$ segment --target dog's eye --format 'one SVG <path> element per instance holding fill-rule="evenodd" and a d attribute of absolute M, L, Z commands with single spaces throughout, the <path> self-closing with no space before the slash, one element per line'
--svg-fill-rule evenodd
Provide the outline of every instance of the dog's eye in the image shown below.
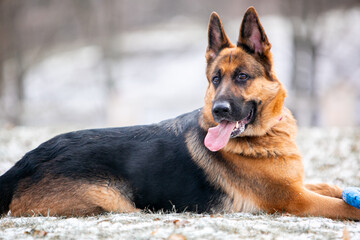
<path fill-rule="evenodd" d="M 218 85 L 220 83 L 220 79 L 218 75 L 217 75 L 213 77 L 212 78 L 212 82 L 214 85 Z"/>
<path fill-rule="evenodd" d="M 249 75 L 248 75 L 245 73 L 241 73 L 237 75 L 236 80 L 239 82 L 244 82 L 249 79 Z"/>

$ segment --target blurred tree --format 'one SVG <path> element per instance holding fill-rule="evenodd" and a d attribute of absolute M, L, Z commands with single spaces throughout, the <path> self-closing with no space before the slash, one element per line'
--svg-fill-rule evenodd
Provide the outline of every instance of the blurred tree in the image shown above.
<path fill-rule="evenodd" d="M 0 14 L 1 18 L 0 22 L 1 36 L 1 48 L 0 65 L 3 72 L 4 69 L 5 61 L 12 59 L 11 64 L 11 68 L 14 79 L 12 83 L 13 98 L 9 100 L 9 104 L 4 106 L 5 117 L 7 117 L 9 121 L 15 124 L 19 124 L 19 117 L 22 109 L 23 91 L 23 78 L 24 74 L 23 59 L 23 45 L 18 26 L 19 22 L 17 21 L 18 17 L 22 10 L 23 5 L 20 1 L 4 0 L 0 2 Z M 0 75 L 0 82 L 3 89 L 5 86 L 4 73 Z M 5 93 L 4 89 L 0 93 L 2 97 Z"/>
<path fill-rule="evenodd" d="M 317 126 L 319 123 L 319 98 L 315 76 L 316 70 L 316 60 L 320 46 L 325 39 L 321 39 L 320 41 L 316 41 L 314 37 L 317 25 L 316 24 L 318 18 L 325 12 L 335 9 L 344 9 L 351 8 L 355 6 L 360 6 L 359 0 L 348 0 L 344 1 L 334 0 L 320 0 L 316 1 L 310 0 L 302 0 L 300 1 L 279 1 L 278 5 L 281 10 L 281 14 L 287 16 L 291 19 L 294 31 L 293 38 L 293 44 L 294 48 L 293 53 L 293 75 L 291 85 L 292 94 L 294 94 L 292 105 L 290 107 L 300 125 L 305 126 Z"/>

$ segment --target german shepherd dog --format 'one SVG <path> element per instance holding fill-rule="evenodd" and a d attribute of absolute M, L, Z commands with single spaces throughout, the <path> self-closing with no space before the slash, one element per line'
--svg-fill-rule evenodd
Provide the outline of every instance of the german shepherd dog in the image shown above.
<path fill-rule="evenodd" d="M 133 212 L 142 209 L 173 211 L 216 212 L 285 212 L 299 216 L 320 216 L 332 218 L 360 220 L 360 210 L 346 203 L 342 198 L 342 188 L 325 184 L 303 185 L 303 164 L 295 142 L 296 123 L 290 111 L 283 106 L 286 92 L 273 71 L 270 44 L 254 8 L 250 7 L 245 13 L 236 45 L 232 44 L 225 33 L 220 18 L 215 12 L 211 14 L 208 29 L 208 46 L 206 52 L 208 86 L 203 108 L 154 125 L 76 131 L 56 136 L 28 153 L 0 178 L 0 213 L 21 216 L 37 215 L 80 216 L 99 214 L 105 212 Z"/>

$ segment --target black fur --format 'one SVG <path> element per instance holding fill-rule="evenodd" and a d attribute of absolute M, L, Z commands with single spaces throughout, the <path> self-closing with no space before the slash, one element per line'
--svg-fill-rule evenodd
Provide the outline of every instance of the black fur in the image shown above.
<path fill-rule="evenodd" d="M 122 188 L 127 187 L 125 193 L 135 204 L 137 208 L 155 210 L 173 210 L 182 211 L 186 210 L 198 212 L 209 212 L 218 205 L 223 193 L 208 182 L 204 172 L 194 163 L 186 146 L 185 135 L 189 131 L 195 134 L 205 135 L 198 125 L 199 110 L 182 115 L 174 119 L 151 125 L 117 128 L 85 130 L 63 134 L 53 138 L 28 153 L 0 178 L 0 213 L 7 213 L 12 196 L 20 179 L 28 178 L 32 181 L 27 181 L 28 187 L 38 182 L 46 176 L 54 178 L 61 178 L 92 183 L 108 181 L 119 187 L 119 191 L 124 193 Z"/>
<path fill-rule="evenodd" d="M 214 108 L 212 109 L 212 113 L 213 117 L 216 122 L 220 122 L 224 120 L 232 122 L 239 121 L 247 117 L 252 110 L 253 112 L 253 116 L 250 122 L 251 123 L 253 123 L 257 110 L 257 105 L 255 101 L 245 101 L 243 97 L 234 96 L 232 93 L 228 93 L 230 94 L 224 95 L 216 96 L 214 100 L 213 101 L 213 106 L 217 106 L 215 105 L 220 102 L 221 103 L 225 102 L 229 104 L 229 108 L 228 111 L 226 111 L 214 112 Z"/>

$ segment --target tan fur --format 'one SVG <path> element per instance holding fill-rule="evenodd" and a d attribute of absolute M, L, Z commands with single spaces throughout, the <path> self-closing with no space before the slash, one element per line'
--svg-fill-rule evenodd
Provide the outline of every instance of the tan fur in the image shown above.
<path fill-rule="evenodd" d="M 241 36 L 244 31 L 240 29 L 239 44 L 244 44 L 250 47 L 258 46 L 259 51 L 256 51 L 252 54 L 230 43 L 219 51 L 216 57 L 209 57 L 209 46 L 206 56 L 208 63 L 206 72 L 209 83 L 204 101 L 206 101 L 198 124 L 205 130 L 216 125 L 212 115 L 212 101 L 220 95 L 231 93 L 231 95 L 242 96 L 245 101 L 253 101 L 260 102 L 255 120 L 239 137 L 231 139 L 224 148 L 214 155 L 203 149 L 201 139 L 187 134 L 187 145 L 193 157 L 199 166 L 205 170 L 209 181 L 218 186 L 227 194 L 228 198 L 222 202 L 225 211 L 251 211 L 260 210 L 271 213 L 284 211 L 301 216 L 322 216 L 332 218 L 360 219 L 360 210 L 345 203 L 341 198 L 342 189 L 336 186 L 330 186 L 326 184 L 310 185 L 304 185 L 303 180 L 304 175 L 302 161 L 296 145 L 295 138 L 297 129 L 296 122 L 289 110 L 283 107 L 286 92 L 272 70 L 272 56 L 270 50 L 271 46 L 257 16 L 255 9 L 249 8 L 244 17 L 242 29 L 249 21 L 244 18 L 256 19 L 260 33 L 263 37 L 262 44 L 254 44 L 245 36 L 252 34 L 248 32 Z M 239 65 L 245 71 L 253 75 L 260 72 L 260 76 L 250 80 L 240 87 L 231 79 L 231 75 Z M 222 77 L 221 84 L 216 89 L 210 80 L 217 69 L 221 69 Z M 213 14 L 211 19 L 219 16 Z M 216 157 L 220 154 L 221 158 Z"/>
<path fill-rule="evenodd" d="M 31 181 L 30 179 L 26 179 L 21 182 L 15 193 L 10 205 L 11 216 L 26 216 L 41 215 L 46 216 L 50 215 L 65 216 L 79 216 L 99 214 L 105 212 L 132 212 L 136 211 L 134 205 L 124 196 L 119 193 L 119 191 L 111 186 L 78 182 L 67 179 L 52 179 L 48 177 L 44 177 L 40 182 L 25 188 L 27 181 Z"/>
<path fill-rule="evenodd" d="M 306 184 L 305 186 L 307 189 L 317 193 L 321 195 L 338 198 L 342 199 L 342 189 L 339 187 L 334 185 L 330 185 L 325 183 L 321 183 L 319 184 Z"/>
<path fill-rule="evenodd" d="M 88 185 L 85 194 L 93 204 L 95 204 L 99 206 L 107 212 L 113 212 L 124 213 L 135 212 L 140 211 L 135 208 L 134 202 L 132 202 L 123 195 L 120 194 L 120 192 L 112 187 L 95 185 Z"/>

